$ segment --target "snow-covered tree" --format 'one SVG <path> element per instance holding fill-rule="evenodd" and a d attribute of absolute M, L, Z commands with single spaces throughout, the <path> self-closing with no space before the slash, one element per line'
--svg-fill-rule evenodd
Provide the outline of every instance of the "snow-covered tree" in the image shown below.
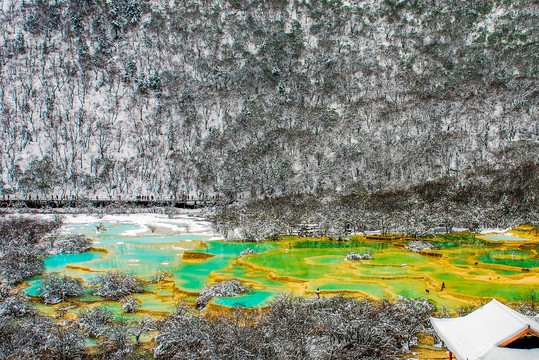
<path fill-rule="evenodd" d="M 206 306 L 213 297 L 237 296 L 252 290 L 252 287 L 250 286 L 243 285 L 240 281 L 235 279 L 225 280 L 219 282 L 215 284 L 205 286 L 200 292 L 199 296 L 196 300 L 197 307 L 202 307 Z"/>
<path fill-rule="evenodd" d="M 81 280 L 66 276 L 59 276 L 55 274 L 50 274 L 43 278 L 37 291 L 41 296 L 45 304 L 56 304 L 64 301 L 69 297 L 75 297 L 83 294 L 86 289 Z"/>
<path fill-rule="evenodd" d="M 43 349 L 49 359 L 64 359 L 81 360 L 87 358 L 87 355 L 85 343 L 86 338 L 81 330 L 76 323 L 70 322 L 66 325 L 61 326 L 57 324 L 51 326 L 49 331 L 43 335 L 45 339 Z"/>
<path fill-rule="evenodd" d="M 119 300 L 134 293 L 140 293 L 144 291 L 142 280 L 131 274 L 115 270 L 98 274 L 96 278 L 91 281 L 91 284 L 99 286 L 98 288 L 93 291 L 94 295 L 101 296 L 113 300 Z"/>
<path fill-rule="evenodd" d="M 0 318 L 17 318 L 38 313 L 36 309 L 33 305 L 29 303 L 29 298 L 24 294 L 19 293 L 11 296 L 6 297 L 0 304 Z"/>
<path fill-rule="evenodd" d="M 124 298 L 119 301 L 122 305 L 122 309 L 127 313 L 133 313 L 137 312 L 139 306 L 139 302 L 138 301 L 135 297 L 129 296 Z"/>
<path fill-rule="evenodd" d="M 107 331 L 103 335 L 99 343 L 99 351 L 102 357 L 108 359 L 116 359 L 118 360 L 136 358 L 134 352 L 135 352 L 134 345 L 130 337 L 130 329 L 128 321 L 122 318 L 107 327 Z"/>
<path fill-rule="evenodd" d="M 79 314 L 78 321 L 81 327 L 85 332 L 91 336 L 98 337 L 102 335 L 107 332 L 107 328 L 114 323 L 114 318 L 111 310 L 105 307 L 93 307 L 95 308 L 82 310 Z"/>
<path fill-rule="evenodd" d="M 92 245 L 92 241 L 84 235 L 80 234 L 69 234 L 65 236 L 53 236 L 48 238 L 44 243 L 46 250 L 49 255 L 62 254 L 71 254 L 80 253 L 84 252 L 89 251 Z"/>
<path fill-rule="evenodd" d="M 61 221 L 44 221 L 36 218 L 14 217 L 12 218 L 4 218 L 0 220 L 0 275 L 4 280 L 11 284 L 15 284 L 19 283 L 25 279 L 41 273 L 44 269 L 44 264 L 42 258 L 46 255 L 40 243 L 43 237 L 60 226 Z"/>
<path fill-rule="evenodd" d="M 168 271 L 164 269 L 160 269 L 156 271 L 156 272 L 152 277 L 150 281 L 150 283 L 155 284 L 167 278 L 172 276 L 172 274 Z"/>
<path fill-rule="evenodd" d="M 155 337 L 155 345 L 154 356 L 159 359 L 208 357 L 225 358 L 240 355 L 245 358 L 274 359 L 298 358 L 309 359 L 320 359 L 335 358 L 339 359 L 366 358 L 384 360 L 393 359 L 407 350 L 409 344 L 414 342 L 415 334 L 426 330 L 429 323 L 428 319 L 435 307 L 424 299 L 414 300 L 401 299 L 395 303 L 385 300 L 380 301 L 360 300 L 344 297 L 300 298 L 287 295 L 278 297 L 263 311 L 246 311 L 235 310 L 225 316 L 208 318 L 192 312 L 181 306 L 178 311 L 162 320 L 160 334 Z"/>

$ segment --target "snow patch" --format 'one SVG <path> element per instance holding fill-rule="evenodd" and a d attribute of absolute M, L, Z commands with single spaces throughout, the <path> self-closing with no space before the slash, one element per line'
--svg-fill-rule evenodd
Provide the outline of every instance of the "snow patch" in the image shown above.
<path fill-rule="evenodd" d="M 480 231 L 480 234 L 494 234 L 492 233 L 500 234 L 508 232 L 511 228 L 504 229 L 494 228 L 487 228 Z M 512 235 L 507 235 L 510 236 Z"/>
<path fill-rule="evenodd" d="M 144 233 L 148 231 L 150 231 L 150 229 L 149 227 L 145 225 L 141 225 L 139 228 L 135 229 L 127 230 L 120 234 L 120 236 L 136 236 L 142 233 Z"/>
<path fill-rule="evenodd" d="M 224 238 L 213 231 L 211 227 L 211 223 L 200 217 L 200 211 L 194 210 L 184 210 L 183 212 L 171 218 L 166 215 L 145 213 L 137 214 L 120 214 L 99 216 L 95 214 L 81 215 L 71 214 L 64 216 L 64 225 L 68 225 L 92 224 L 101 222 L 134 224 L 140 226 L 136 229 L 128 230 L 119 235 L 121 236 L 136 236 L 149 231 L 152 228 L 167 228 L 174 232 L 181 234 L 187 233 L 199 235 L 206 235 L 210 236 L 210 240 L 221 240 Z"/>

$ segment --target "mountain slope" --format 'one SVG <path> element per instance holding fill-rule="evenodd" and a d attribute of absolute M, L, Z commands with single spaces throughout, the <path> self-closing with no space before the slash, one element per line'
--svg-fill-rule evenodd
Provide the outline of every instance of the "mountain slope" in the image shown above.
<path fill-rule="evenodd" d="M 165 198 L 187 192 L 194 194 L 221 193 L 231 197 L 241 193 L 257 197 L 276 197 L 300 194 L 343 196 L 406 188 L 449 177 L 461 183 L 478 170 L 500 171 L 537 161 L 539 136 L 538 107 L 538 7 L 536 1 L 336 1 L 256 0 L 248 1 L 38 0 L 4 2 L 1 23 L 1 58 L 0 99 L 2 131 L 1 168 L 4 192 L 27 193 L 129 196 L 151 193 Z"/>

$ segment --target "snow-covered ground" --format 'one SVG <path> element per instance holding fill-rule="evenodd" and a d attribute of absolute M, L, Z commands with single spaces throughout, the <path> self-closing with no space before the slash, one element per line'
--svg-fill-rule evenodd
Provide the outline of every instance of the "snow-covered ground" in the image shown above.
<path fill-rule="evenodd" d="M 504 233 L 506 233 L 510 230 L 512 229 L 510 228 L 503 229 L 497 228 L 485 228 L 480 231 L 480 234 L 503 234 L 508 235 Z"/>
<path fill-rule="evenodd" d="M 128 230 L 121 234 L 123 236 L 136 236 L 149 231 L 153 228 L 164 228 L 176 233 L 187 233 L 197 235 L 206 235 L 212 237 L 208 240 L 220 240 L 224 239 L 221 235 L 216 233 L 212 228 L 211 223 L 207 221 L 200 215 L 200 211 L 196 210 L 183 210 L 179 213 L 171 217 L 163 214 L 146 213 L 128 214 L 109 214 L 105 215 L 91 214 L 68 214 L 62 215 L 64 229 L 74 225 L 106 223 L 113 223 L 134 224 L 139 226 L 136 229 Z M 35 215 L 45 218 L 51 219 L 57 215 L 46 214 L 48 215 Z"/>
<path fill-rule="evenodd" d="M 513 228 L 502 229 L 496 228 L 491 229 L 485 229 L 480 232 L 481 237 L 489 240 L 496 241 L 533 241 L 533 237 L 527 236 L 524 234 L 514 231 L 513 232 Z"/>

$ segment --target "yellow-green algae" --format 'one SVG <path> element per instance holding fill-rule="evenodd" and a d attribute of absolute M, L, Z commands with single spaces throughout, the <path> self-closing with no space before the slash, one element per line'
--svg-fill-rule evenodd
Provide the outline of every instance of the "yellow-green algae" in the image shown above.
<path fill-rule="evenodd" d="M 426 253 L 412 253 L 405 250 L 406 239 L 394 237 L 392 241 L 353 236 L 350 241 L 336 241 L 287 237 L 280 241 L 260 243 L 245 243 L 218 241 L 209 241 L 209 236 L 172 233 L 169 229 L 155 229 L 135 236 L 125 235 L 125 231 L 137 229 L 135 224 L 104 223 L 108 231 L 95 233 L 95 224 L 69 227 L 69 231 L 83 233 L 94 239 L 94 250 L 90 253 L 71 255 L 56 255 L 46 259 L 46 273 L 59 273 L 79 278 L 87 283 L 100 272 L 115 269 L 131 272 L 148 281 L 157 270 L 167 270 L 173 276 L 156 284 L 147 284 L 145 293 L 133 295 L 140 301 L 140 311 L 157 315 L 171 312 L 178 301 L 194 301 L 199 291 L 207 284 L 224 279 L 237 278 L 251 285 L 254 291 L 243 296 L 213 299 L 215 305 L 251 307 L 264 305 L 277 293 L 292 292 L 302 295 L 315 296 L 318 287 L 323 295 L 342 293 L 363 297 L 379 298 L 400 296 L 429 298 L 438 305 L 456 306 L 494 297 L 505 301 L 525 298 L 529 291 L 536 289 L 539 284 L 538 238 L 529 234 L 521 228 L 514 231 L 510 243 L 488 235 L 480 237 L 470 234 L 453 234 L 428 240 L 442 248 Z M 121 314 L 121 305 L 91 295 L 89 290 L 87 294 L 69 302 L 79 307 L 104 305 Z M 344 258 L 350 251 L 373 254 L 374 260 L 345 261 Z M 25 292 L 35 296 L 41 276 L 28 281 Z M 211 255 L 183 260 L 185 251 Z M 256 250 L 260 254 L 237 257 L 247 248 Z M 53 312 L 60 306 L 40 306 L 45 312 Z"/>

